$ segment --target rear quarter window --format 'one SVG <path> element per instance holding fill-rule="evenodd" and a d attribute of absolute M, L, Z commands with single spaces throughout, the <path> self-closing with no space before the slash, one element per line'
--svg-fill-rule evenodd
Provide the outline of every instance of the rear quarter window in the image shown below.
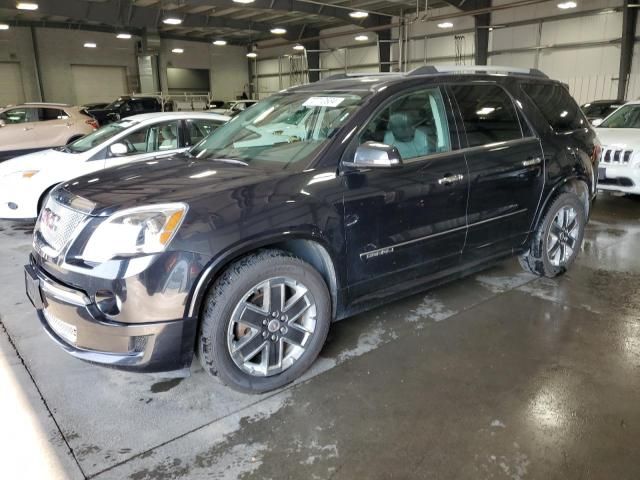
<path fill-rule="evenodd" d="M 529 96 L 540 112 L 555 132 L 565 132 L 583 128 L 588 124 L 580 108 L 568 91 L 564 86 L 556 84 L 532 83 L 524 83 L 521 88 Z"/>

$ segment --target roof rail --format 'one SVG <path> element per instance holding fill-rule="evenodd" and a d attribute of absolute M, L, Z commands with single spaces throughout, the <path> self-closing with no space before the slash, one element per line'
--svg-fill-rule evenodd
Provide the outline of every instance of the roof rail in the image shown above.
<path fill-rule="evenodd" d="M 66 103 L 46 102 L 26 102 L 21 105 L 41 105 L 58 106 L 63 107 L 67 106 L 71 106 L 71 105 Z"/>
<path fill-rule="evenodd" d="M 376 77 L 381 76 L 397 76 L 402 74 L 398 72 L 363 72 L 361 73 L 341 73 L 332 75 L 324 78 L 319 81 L 323 81 L 338 80 L 342 79 L 355 78 L 372 76 Z"/>
<path fill-rule="evenodd" d="M 484 65 L 426 65 L 428 66 L 419 67 L 407 73 L 408 76 L 427 75 L 442 73 L 485 73 L 489 74 L 493 73 L 508 74 L 526 75 L 544 78 L 550 78 L 540 70 L 533 68 L 524 68 L 504 66 Z"/>

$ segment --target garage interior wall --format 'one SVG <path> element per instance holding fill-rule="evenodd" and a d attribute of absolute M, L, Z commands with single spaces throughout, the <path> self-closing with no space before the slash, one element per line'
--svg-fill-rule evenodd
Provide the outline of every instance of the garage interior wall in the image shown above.
<path fill-rule="evenodd" d="M 492 12 L 492 25 L 506 25 L 489 33 L 489 64 L 522 67 L 537 67 L 553 78 L 567 83 L 576 99 L 581 102 L 599 99 L 615 98 L 617 93 L 623 1 L 619 0 L 581 0 L 576 9 L 566 10 L 557 9 L 556 1 Z M 448 30 L 439 29 L 436 22 L 415 21 L 415 11 L 408 15 L 406 56 L 401 69 L 408 70 L 427 64 L 473 64 L 475 51 L 474 20 L 468 16 L 451 18 L 455 28 Z M 342 72 L 377 71 L 379 63 L 377 37 L 376 33 L 363 31 L 369 36 L 368 42 L 356 42 L 352 33 L 341 36 L 333 36 L 342 32 L 353 32 L 354 26 L 321 30 L 321 34 L 334 37 L 321 40 L 320 48 L 327 51 L 320 54 L 321 77 Z M 294 53 L 291 47 L 260 47 L 257 64 L 259 91 L 262 98 L 279 90 L 278 56 Z M 640 45 L 635 46 L 627 99 L 640 98 Z M 392 69 L 399 70 L 399 29 L 392 29 Z M 451 7 L 431 10 L 430 16 L 445 16 L 459 11 Z M 288 70 L 281 74 L 283 87 L 288 86 Z M 508 4 L 510 0 L 494 0 L 494 5 Z M 399 22 L 399 17 L 394 17 L 393 23 Z"/>
<path fill-rule="evenodd" d="M 22 101 L 38 101 L 40 98 L 35 67 L 35 60 L 33 51 L 31 33 L 29 28 L 12 28 L 5 31 L 0 31 L 0 65 L 10 63 L 10 67 L 0 67 L 0 83 L 3 87 L 3 91 L 0 95 L 0 105 L 10 104 Z M 8 85 L 17 77 L 21 81 L 21 85 Z M 15 92 L 16 98 L 12 98 L 12 92 Z M 16 67 L 19 73 L 16 75 Z"/>
<path fill-rule="evenodd" d="M 622 28 L 622 0 L 581 0 L 576 9 L 560 10 L 554 1 L 492 12 L 492 25 L 507 25 L 492 31 L 489 36 L 489 64 L 540 68 L 551 77 L 566 82 L 579 102 L 616 97 Z M 77 67 L 117 67 L 126 74 L 126 93 L 139 90 L 139 82 L 135 40 L 118 40 L 113 34 L 45 28 L 34 28 L 40 55 L 41 77 L 45 99 L 49 101 L 72 103 L 84 102 L 95 91 L 95 100 L 114 96 L 112 74 L 88 87 L 79 89 Z M 160 83 L 163 91 L 168 92 L 167 68 L 209 69 L 212 96 L 217 99 L 233 99 L 242 94 L 248 83 L 248 64 L 245 46 L 216 47 L 208 43 L 162 39 L 160 55 Z M 468 16 L 452 18 L 454 29 L 440 30 L 434 22 L 424 22 L 412 12 L 408 16 L 406 54 L 400 67 L 399 28 L 392 29 L 392 69 L 410 70 L 424 64 L 473 63 L 474 53 L 473 19 Z M 4 86 L 0 103 L 40 100 L 30 28 L 16 27 L 0 33 L 0 84 Z M 356 27 L 348 26 L 324 30 L 319 34 L 332 37 L 320 40 L 320 58 L 321 78 L 341 72 L 377 71 L 379 64 L 377 34 L 368 31 L 369 41 L 356 42 L 352 33 L 338 36 L 341 32 L 352 32 Z M 258 77 L 253 79 L 260 99 L 300 81 L 295 75 L 304 59 L 293 51 L 290 45 L 275 47 L 265 42 L 259 45 L 259 56 L 255 63 Z M 640 48 L 635 47 L 627 98 L 634 99 L 640 96 Z M 457 12 L 452 6 L 431 11 L 431 16 L 444 16 Z M 84 49 L 83 44 L 89 41 L 97 43 L 98 49 Z M 182 55 L 170 52 L 176 46 L 185 49 Z M 510 0 L 494 0 L 494 5 L 508 4 Z"/>
<path fill-rule="evenodd" d="M 90 101 L 112 100 L 117 96 L 139 91 L 139 81 L 136 48 L 136 36 L 129 40 L 117 39 L 114 34 L 107 33 L 35 27 L 35 37 L 39 51 L 40 71 L 45 101 L 78 104 Z M 238 46 L 215 47 L 209 43 L 162 40 L 160 56 L 161 72 L 161 85 L 164 92 L 168 92 L 167 67 L 209 70 L 211 90 L 215 98 L 232 99 L 240 95 L 244 86 L 248 83 L 248 70 L 244 47 Z M 0 33 L 0 84 L 4 93 L 0 95 L 0 105 L 40 100 L 35 64 L 35 58 L 30 27 L 13 27 Z M 177 46 L 184 49 L 184 54 L 174 54 L 170 51 Z M 92 49 L 82 46 L 87 42 L 97 43 L 97 48 Z"/>

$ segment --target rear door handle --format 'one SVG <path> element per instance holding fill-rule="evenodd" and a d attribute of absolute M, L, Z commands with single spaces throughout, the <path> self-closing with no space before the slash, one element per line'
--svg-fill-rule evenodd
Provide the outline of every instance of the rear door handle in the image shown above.
<path fill-rule="evenodd" d="M 460 174 L 456 174 L 454 175 L 448 175 L 439 179 L 438 180 L 438 184 L 441 185 L 449 185 L 463 180 L 464 179 L 464 175 Z"/>
<path fill-rule="evenodd" d="M 536 157 L 534 158 L 530 158 L 526 160 L 522 161 L 522 166 L 527 167 L 541 164 L 542 163 L 542 159 L 540 157 Z"/>

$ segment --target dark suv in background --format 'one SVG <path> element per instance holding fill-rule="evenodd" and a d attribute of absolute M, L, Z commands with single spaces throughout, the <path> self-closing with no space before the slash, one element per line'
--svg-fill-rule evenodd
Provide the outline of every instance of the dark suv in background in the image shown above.
<path fill-rule="evenodd" d="M 105 107 L 101 108 L 86 109 L 87 113 L 95 118 L 101 126 L 111 123 L 130 116 L 146 113 L 161 112 L 163 109 L 161 100 L 156 97 L 150 97 L 142 96 L 132 97 L 126 96 L 119 98 Z M 171 111 L 171 109 L 166 110 Z"/>
<path fill-rule="evenodd" d="M 287 90 L 248 109 L 184 155 L 159 160 L 154 166 L 133 164 L 72 180 L 51 192 L 34 232 L 34 249 L 26 269 L 26 287 L 46 331 L 66 351 L 77 358 L 113 367 L 142 371 L 188 369 L 196 350 L 205 370 L 233 388 L 253 393 L 275 389 L 303 374 L 320 352 L 331 322 L 479 270 L 500 259 L 517 255 L 526 271 L 550 277 L 564 273 L 579 252 L 595 189 L 599 147 L 593 130 L 564 86 L 539 72 L 496 67 L 448 69 L 424 67 L 409 73 L 341 76 Z"/>

